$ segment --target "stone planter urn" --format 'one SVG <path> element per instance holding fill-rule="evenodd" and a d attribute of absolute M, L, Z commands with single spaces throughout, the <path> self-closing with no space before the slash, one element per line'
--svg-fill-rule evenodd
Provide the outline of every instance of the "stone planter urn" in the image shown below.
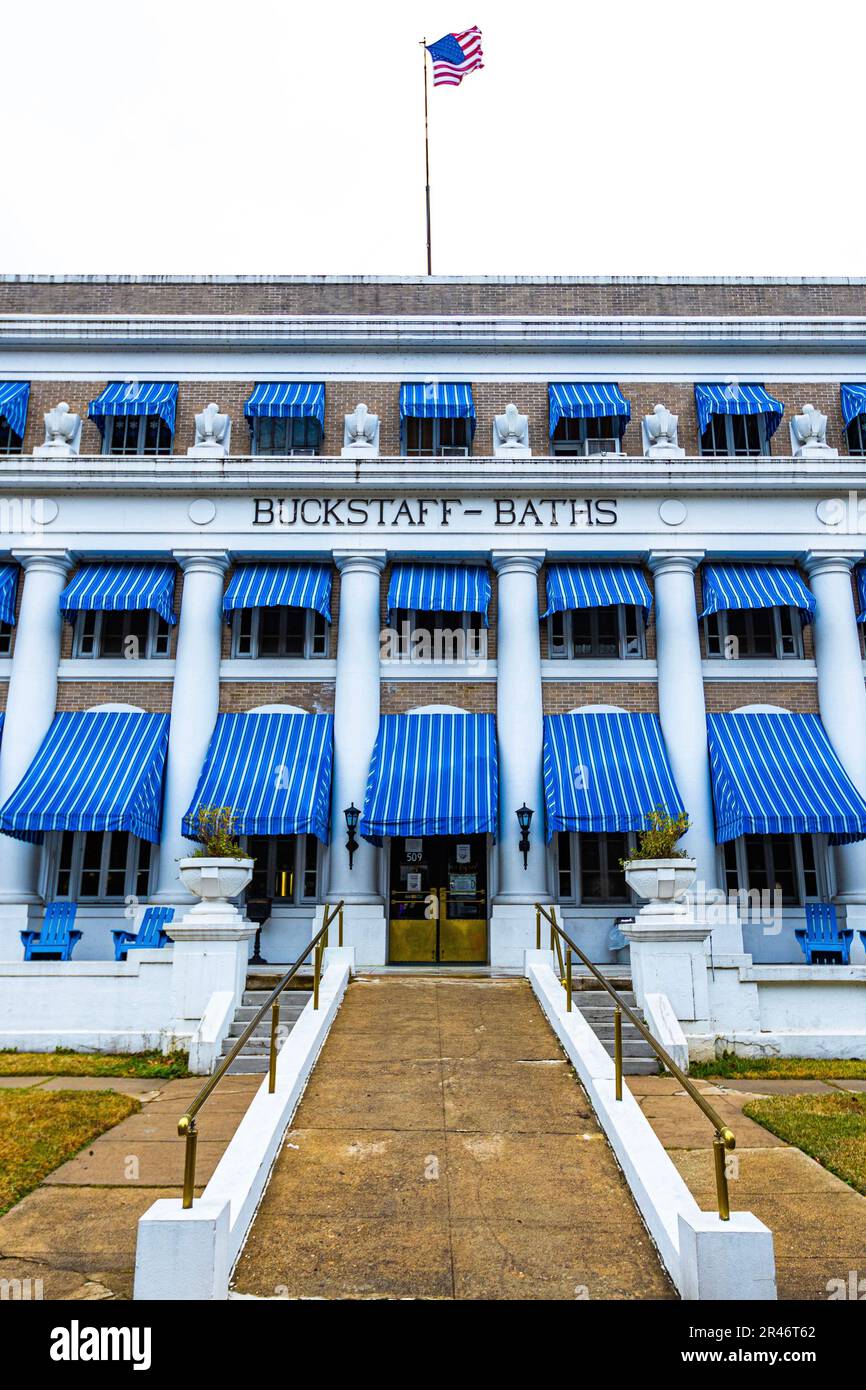
<path fill-rule="evenodd" d="M 641 915 L 669 915 L 687 912 L 683 898 L 695 880 L 697 871 L 696 860 L 687 858 L 629 860 L 624 866 L 625 877 L 628 884 L 638 896 L 649 901 L 641 910 Z"/>
<path fill-rule="evenodd" d="M 202 900 L 187 915 L 205 915 L 210 918 L 224 916 L 235 920 L 239 915 L 236 908 L 228 899 L 238 896 L 251 880 L 255 861 L 250 858 L 210 858 L 191 856 L 179 860 L 179 877 L 185 888 Z"/>

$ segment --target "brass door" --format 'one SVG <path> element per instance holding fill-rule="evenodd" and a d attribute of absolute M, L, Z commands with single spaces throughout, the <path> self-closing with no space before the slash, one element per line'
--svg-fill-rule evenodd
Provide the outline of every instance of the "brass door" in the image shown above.
<path fill-rule="evenodd" d="M 487 958 L 486 836 L 438 836 L 394 839 L 391 845 L 391 877 L 389 927 L 389 959 L 392 963 L 485 962 Z"/>

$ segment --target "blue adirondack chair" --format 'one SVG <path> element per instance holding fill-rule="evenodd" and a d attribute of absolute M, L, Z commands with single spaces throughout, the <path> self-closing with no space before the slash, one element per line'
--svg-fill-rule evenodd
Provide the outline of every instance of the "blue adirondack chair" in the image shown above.
<path fill-rule="evenodd" d="M 810 903 L 805 906 L 806 918 L 806 927 L 795 929 L 795 935 L 804 953 L 807 964 L 849 964 L 853 929 L 839 927 L 836 905 L 828 903 Z"/>
<path fill-rule="evenodd" d="M 112 931 L 116 961 L 126 960 L 128 951 L 134 949 L 161 949 L 170 939 L 163 928 L 174 918 L 174 907 L 149 907 L 145 909 L 136 934 L 121 929 Z"/>
<path fill-rule="evenodd" d="M 24 960 L 47 957 L 54 957 L 64 961 L 70 961 L 74 949 L 82 935 L 81 931 L 72 929 L 77 910 L 77 903 L 63 901 L 51 903 L 46 905 L 41 931 L 27 930 L 20 933 L 24 949 Z"/>

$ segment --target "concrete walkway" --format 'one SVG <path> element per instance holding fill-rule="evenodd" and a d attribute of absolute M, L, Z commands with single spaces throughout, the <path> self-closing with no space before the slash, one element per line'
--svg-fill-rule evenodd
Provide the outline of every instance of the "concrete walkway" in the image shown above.
<path fill-rule="evenodd" d="M 351 985 L 289 1132 L 236 1272 L 235 1291 L 266 1297 L 479 1299 L 661 1299 L 675 1296 L 590 1107 L 525 981 L 390 975 L 358 979 Z"/>
<path fill-rule="evenodd" d="M 0 1077 L 0 1086 L 33 1086 L 48 1090 L 113 1090 L 136 1096 L 143 1110 L 127 1118 L 46 1177 L 43 1183 L 0 1219 L 0 1280 L 41 1280 L 44 1299 L 128 1299 L 132 1296 L 137 1220 L 158 1197 L 179 1197 L 182 1183 L 184 1146 L 177 1136 L 177 1120 L 203 1083 L 201 1076 L 172 1081 L 129 1078 L 51 1077 Z M 197 1194 L 207 1181 L 263 1079 L 259 1076 L 228 1076 L 201 1110 L 197 1159 Z"/>
<path fill-rule="evenodd" d="M 866 1199 L 795 1146 L 790 1146 L 742 1113 L 742 1106 L 760 1095 L 821 1093 L 837 1089 L 864 1089 L 863 1081 L 737 1081 L 695 1082 L 735 1133 L 738 1146 L 729 1160 L 729 1187 L 732 1210 L 751 1210 L 773 1230 L 779 1299 L 827 1299 L 830 1280 L 848 1281 L 850 1270 L 866 1275 Z M 626 1082 L 702 1208 L 713 1209 L 716 1200 L 711 1148 L 713 1129 L 674 1078 L 666 1077 L 627 1077 Z"/>

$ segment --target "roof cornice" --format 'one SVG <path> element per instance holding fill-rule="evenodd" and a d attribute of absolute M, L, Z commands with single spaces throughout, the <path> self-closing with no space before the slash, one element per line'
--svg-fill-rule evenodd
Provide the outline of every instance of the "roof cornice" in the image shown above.
<path fill-rule="evenodd" d="M 0 314 L 0 347 L 51 350 L 145 347 L 198 350 L 345 349 L 420 351 L 464 350 L 557 352 L 621 350 L 656 352 L 660 349 L 736 351 L 755 347 L 767 351 L 866 351 L 866 316 L 708 317 L 648 316 L 399 316 L 139 315 L 52 315 Z"/>

